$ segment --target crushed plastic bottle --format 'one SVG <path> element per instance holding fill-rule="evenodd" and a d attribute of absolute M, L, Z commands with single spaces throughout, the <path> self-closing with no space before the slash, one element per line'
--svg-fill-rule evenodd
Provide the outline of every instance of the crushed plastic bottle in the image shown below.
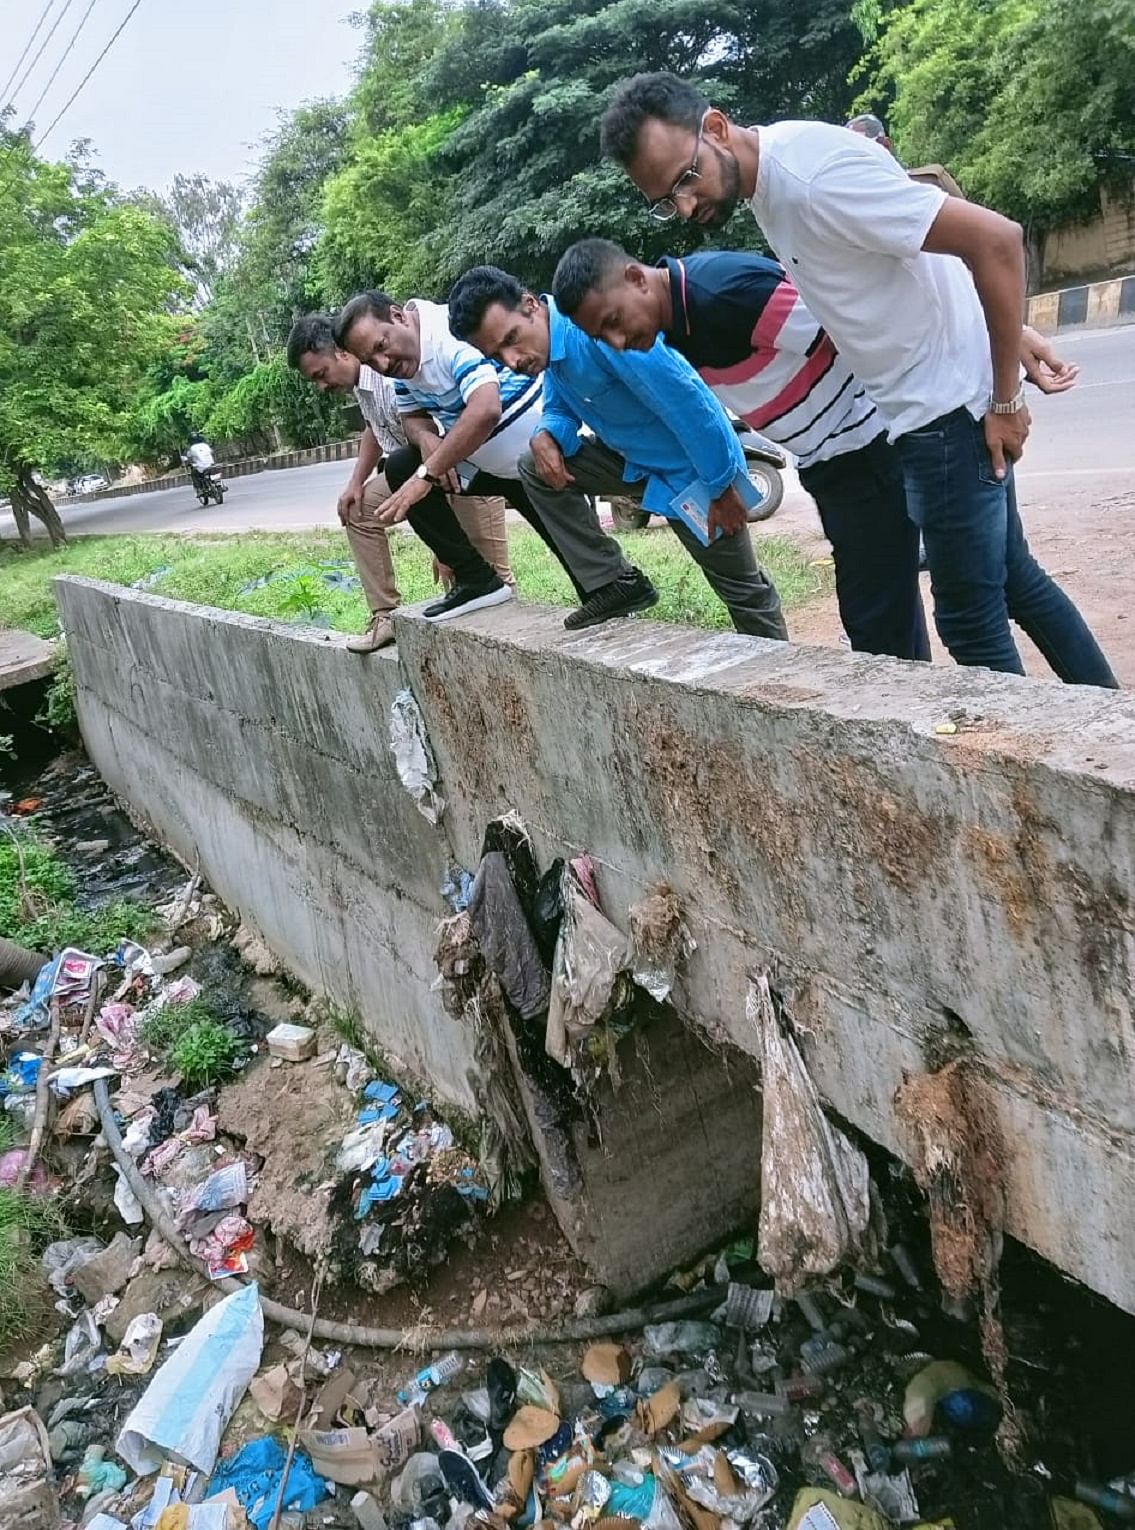
<path fill-rule="evenodd" d="M 848 1498 L 858 1498 L 858 1487 L 854 1475 L 838 1456 L 831 1440 L 827 1435 L 820 1434 L 807 1441 L 801 1452 L 801 1459 L 805 1465 L 821 1472 L 831 1481 L 842 1495 Z"/>
<path fill-rule="evenodd" d="M 428 1366 L 420 1370 L 403 1389 L 398 1391 L 397 1398 L 402 1405 L 420 1405 L 431 1391 L 450 1382 L 460 1374 L 464 1364 L 461 1356 L 455 1351 L 450 1351 Z"/>
<path fill-rule="evenodd" d="M 714 1324 L 702 1321 L 680 1321 L 647 1326 L 644 1330 L 644 1354 L 651 1359 L 660 1359 L 670 1355 L 688 1355 L 701 1358 L 714 1350 L 722 1342 L 722 1331 Z"/>
<path fill-rule="evenodd" d="M 915 1464 L 948 1458 L 952 1453 L 952 1442 L 947 1438 L 939 1436 L 928 1436 L 920 1438 L 898 1440 L 891 1447 L 892 1460 L 903 1465 Z"/>

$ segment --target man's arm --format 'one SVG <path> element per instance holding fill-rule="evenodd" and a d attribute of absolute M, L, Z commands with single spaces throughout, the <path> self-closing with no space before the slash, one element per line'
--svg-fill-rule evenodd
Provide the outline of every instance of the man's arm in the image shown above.
<path fill-rule="evenodd" d="M 486 380 L 471 393 L 459 417 L 436 446 L 422 453 L 433 478 L 444 480 L 457 465 L 471 455 L 490 437 L 501 416 L 500 390 L 495 380 Z M 413 476 L 384 503 L 379 519 L 388 525 L 405 519 L 412 507 L 430 492 L 432 485 L 426 480 Z M 414 416 L 406 416 L 408 440 L 410 437 L 408 423 Z"/>
<path fill-rule="evenodd" d="M 539 476 L 553 488 L 564 489 L 575 481 L 565 464 L 565 459 L 576 455 L 581 445 L 580 428 L 582 421 L 568 401 L 555 375 L 555 366 L 549 365 L 543 373 L 543 401 L 541 419 L 530 439 L 530 446 Z"/>
<path fill-rule="evenodd" d="M 375 470 L 382 455 L 372 428 L 367 424 L 360 437 L 359 448 L 353 471 L 337 502 L 337 512 L 341 523 L 345 524 L 351 511 L 361 500 L 365 484 Z"/>
<path fill-rule="evenodd" d="M 996 402 L 1010 402 L 1020 389 L 1022 322 L 1025 304 L 1026 272 L 1023 233 L 1018 224 L 989 209 L 951 197 L 944 201 L 922 245 L 928 253 L 956 255 L 969 267 L 986 318 L 993 366 L 993 397 Z M 1028 432 L 1029 414 L 1024 407 L 1010 415 L 985 415 L 985 436 L 998 478 L 1004 476 L 1007 464 L 1020 458 Z"/>
<path fill-rule="evenodd" d="M 709 533 L 711 542 L 719 532 L 730 536 L 748 525 L 744 504 L 732 486 L 744 462 L 734 429 L 721 405 L 685 359 L 659 339 L 649 353 L 604 351 L 604 359 L 639 400 L 676 435 L 688 459 L 693 477 L 702 481 L 710 492 Z"/>
<path fill-rule="evenodd" d="M 1021 361 L 1027 377 L 1042 393 L 1053 394 L 1065 392 L 1074 387 L 1080 372 L 1079 364 L 1067 362 L 1057 356 L 1048 340 L 1035 329 L 1026 324 L 1022 329 Z"/>

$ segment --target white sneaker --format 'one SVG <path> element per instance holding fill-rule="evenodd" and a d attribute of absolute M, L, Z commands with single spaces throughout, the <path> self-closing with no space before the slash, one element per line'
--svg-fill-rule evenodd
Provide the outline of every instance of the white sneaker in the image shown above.
<path fill-rule="evenodd" d="M 513 590 L 494 575 L 492 584 L 485 586 L 456 585 L 443 599 L 426 608 L 422 615 L 432 621 L 441 621 L 506 602 L 512 598 Z"/>

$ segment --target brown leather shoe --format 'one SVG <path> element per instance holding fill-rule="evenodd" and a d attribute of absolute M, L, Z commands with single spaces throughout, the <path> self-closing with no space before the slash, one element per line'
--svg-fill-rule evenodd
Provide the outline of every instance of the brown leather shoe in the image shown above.
<path fill-rule="evenodd" d="M 379 614 L 374 617 L 365 633 L 348 639 L 345 646 L 348 651 L 359 653 L 369 653 L 387 646 L 395 641 L 395 633 L 393 623 L 387 615 Z"/>

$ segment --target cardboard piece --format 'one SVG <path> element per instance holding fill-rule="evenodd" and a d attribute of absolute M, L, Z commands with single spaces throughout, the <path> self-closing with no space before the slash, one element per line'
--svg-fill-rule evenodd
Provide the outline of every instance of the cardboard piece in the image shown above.
<path fill-rule="evenodd" d="M 274 1422 L 284 1419 L 294 1423 L 303 1391 L 298 1383 L 298 1362 L 277 1364 L 256 1376 L 250 1384 L 250 1392 L 257 1406 L 266 1418 Z"/>
<path fill-rule="evenodd" d="M 666 1384 L 646 1399 L 640 1401 L 636 1407 L 637 1418 L 640 1429 L 645 1433 L 652 1436 L 658 1434 L 670 1424 L 679 1413 L 681 1401 L 680 1385 L 676 1380 Z"/>
<path fill-rule="evenodd" d="M 371 1436 L 361 1427 L 326 1431 L 300 1430 L 297 1437 L 299 1446 L 309 1455 L 316 1474 L 342 1485 L 359 1486 L 377 1481 L 384 1473 Z"/>
<path fill-rule="evenodd" d="M 409 1406 L 374 1434 L 373 1441 L 377 1461 L 384 1471 L 392 1473 L 400 1470 L 416 1449 L 419 1441 L 421 1421 L 419 1411 Z"/>
<path fill-rule="evenodd" d="M 543 1444 L 555 1434 L 560 1424 L 559 1418 L 551 1411 L 529 1405 L 525 1405 L 518 1410 L 504 1431 L 503 1442 L 510 1450 L 521 1450 L 535 1448 Z"/>
<path fill-rule="evenodd" d="M 588 1381 L 602 1385 L 617 1386 L 624 1384 L 629 1378 L 631 1367 L 630 1356 L 622 1345 L 607 1341 L 592 1344 L 584 1354 L 581 1364 L 582 1374 Z"/>

